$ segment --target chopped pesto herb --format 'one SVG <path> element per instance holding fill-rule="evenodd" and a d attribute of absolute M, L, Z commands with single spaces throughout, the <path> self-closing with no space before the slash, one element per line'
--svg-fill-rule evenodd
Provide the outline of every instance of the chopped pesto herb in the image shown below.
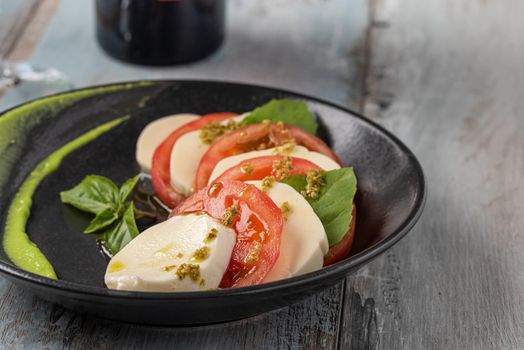
<path fill-rule="evenodd" d="M 254 169 L 253 165 L 249 163 L 242 163 L 240 167 L 242 173 L 247 174 L 249 175 L 253 173 Z"/>
<path fill-rule="evenodd" d="M 193 281 L 197 281 L 200 277 L 200 265 L 196 264 L 188 264 L 184 263 L 180 265 L 176 271 L 176 274 L 179 280 L 183 280 L 185 277 L 189 276 Z"/>
<path fill-rule="evenodd" d="M 280 121 L 275 124 L 275 128 L 271 130 L 271 131 L 273 135 L 276 139 L 285 140 L 291 139 L 290 135 L 289 134 L 289 130 L 286 126 L 282 121 Z M 285 141 L 281 143 L 285 143 L 287 141 Z"/>
<path fill-rule="evenodd" d="M 314 199 L 318 198 L 320 191 L 322 187 L 325 183 L 324 179 L 323 179 L 321 171 L 317 170 L 311 170 L 306 173 L 306 187 L 300 192 L 304 197 Z"/>
<path fill-rule="evenodd" d="M 216 228 L 212 228 L 204 240 L 204 243 L 208 243 L 215 239 L 216 238 L 218 234 L 218 230 Z"/>
<path fill-rule="evenodd" d="M 260 251 L 262 247 L 262 245 L 260 242 L 256 241 L 255 240 L 253 249 L 250 252 L 246 258 L 245 261 L 247 264 L 253 264 L 257 262 L 259 258 Z"/>
<path fill-rule="evenodd" d="M 200 248 L 198 248 L 193 254 L 191 258 L 192 261 L 202 261 L 208 258 L 209 256 L 210 248 L 206 246 Z"/>
<path fill-rule="evenodd" d="M 276 180 L 275 177 L 271 176 L 267 176 L 263 178 L 261 182 L 262 190 L 263 192 L 267 193 L 271 187 L 272 187 Z"/>
<path fill-rule="evenodd" d="M 200 132 L 199 136 L 202 142 L 206 144 L 210 144 L 214 142 L 217 138 L 227 133 L 235 130 L 243 126 L 243 122 L 237 122 L 233 119 L 229 119 L 226 124 L 217 123 L 213 123 L 206 125 L 200 129 Z"/>
<path fill-rule="evenodd" d="M 237 205 L 233 205 L 228 208 L 227 209 L 222 219 L 222 224 L 229 227 L 231 226 L 234 220 L 238 213 L 239 208 Z"/>
<path fill-rule="evenodd" d="M 274 154 L 281 155 L 287 155 L 291 154 L 296 146 L 296 141 L 293 139 L 287 139 L 279 146 L 275 147 Z"/>
<path fill-rule="evenodd" d="M 268 148 L 268 144 L 266 143 L 260 143 L 256 148 L 256 150 L 264 150 Z"/>
<path fill-rule="evenodd" d="M 273 162 L 272 169 L 272 173 L 276 179 L 280 180 L 281 179 L 288 177 L 290 173 L 293 169 L 292 165 L 292 161 L 291 157 L 287 156 L 286 156 L 281 159 L 276 160 Z"/>
<path fill-rule="evenodd" d="M 200 281 L 199 285 L 201 288 L 205 287 L 205 280 L 202 278 Z"/>
<path fill-rule="evenodd" d="M 292 208 L 288 201 L 284 201 L 286 202 L 283 202 L 280 208 L 282 212 L 282 214 L 286 222 L 289 216 L 292 212 Z"/>

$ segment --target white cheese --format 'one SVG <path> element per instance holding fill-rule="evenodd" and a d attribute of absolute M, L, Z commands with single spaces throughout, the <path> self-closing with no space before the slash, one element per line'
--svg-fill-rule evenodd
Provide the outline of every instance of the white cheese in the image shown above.
<path fill-rule="evenodd" d="M 208 183 L 210 183 L 227 170 L 237 165 L 245 160 L 257 157 L 274 155 L 277 154 L 276 147 L 264 150 L 247 152 L 225 158 L 218 162 L 213 171 Z M 309 150 L 302 146 L 297 145 L 293 149 L 289 156 L 300 158 L 308 160 L 317 165 L 322 169 L 327 171 L 340 168 L 339 164 L 329 157 L 323 154 Z"/>
<path fill-rule="evenodd" d="M 186 215 L 175 216 L 146 230 L 134 239 L 117 254 L 111 260 L 106 271 L 105 282 L 108 287 L 112 289 L 142 291 L 193 291 L 217 288 L 229 263 L 236 238 L 234 230 L 221 224 L 216 220 L 204 214 L 190 214 Z M 200 248 L 200 253 L 207 253 L 208 257 L 197 259 L 193 256 Z M 216 237 L 207 237 L 211 231 L 216 232 Z M 189 267 L 193 268 L 192 272 L 187 273 Z M 196 271 L 195 266 L 198 266 L 198 277 Z"/>
<path fill-rule="evenodd" d="M 173 148 L 171 153 L 170 168 L 170 174 L 171 184 L 177 191 L 186 196 L 190 195 L 193 190 L 193 184 L 196 172 L 201 159 L 208 149 L 209 145 L 202 142 L 199 136 L 200 132 L 199 130 L 184 134 L 178 139 Z"/>
<path fill-rule="evenodd" d="M 209 149 L 210 145 L 203 143 L 200 138 L 200 130 L 196 130 L 185 134 L 178 139 L 171 152 L 170 171 L 171 184 L 177 191 L 186 196 L 190 195 L 193 190 L 193 185 L 196 173 L 201 159 L 208 149 Z M 239 122 L 249 114 L 244 114 L 231 119 Z M 226 125 L 229 120 L 225 120 L 220 123 Z"/>
<path fill-rule="evenodd" d="M 142 170 L 150 173 L 153 154 L 158 145 L 173 131 L 185 124 L 198 119 L 199 116 L 195 114 L 176 114 L 158 119 L 157 119 L 147 125 L 142 131 L 137 141 L 136 150 L 136 159 Z"/>
<path fill-rule="evenodd" d="M 277 206 L 282 207 L 285 201 L 291 210 L 288 215 L 283 227 L 279 258 L 274 266 L 264 280 L 264 282 L 270 282 L 311 272 L 322 268 L 323 264 L 323 257 L 327 253 L 329 246 L 324 228 L 320 220 L 306 200 L 306 199 L 289 185 L 281 183 L 274 183 L 267 193 Z M 261 181 L 249 181 L 248 182 L 261 188 Z"/>

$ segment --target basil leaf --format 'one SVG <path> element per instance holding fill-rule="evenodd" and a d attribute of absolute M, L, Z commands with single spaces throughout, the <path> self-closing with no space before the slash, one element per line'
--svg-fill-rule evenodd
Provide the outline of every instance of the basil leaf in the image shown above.
<path fill-rule="evenodd" d="M 282 122 L 296 126 L 303 129 L 311 134 L 315 134 L 318 126 L 314 119 L 313 115 L 309 110 L 307 105 L 303 100 L 283 99 L 274 99 L 264 105 L 253 110 L 242 122 L 246 124 L 253 124 L 268 120 L 274 122 L 282 121 Z"/>
<path fill-rule="evenodd" d="M 116 221 L 119 217 L 119 213 L 111 208 L 107 208 L 106 210 L 99 212 L 91 222 L 89 226 L 84 230 L 84 233 L 89 234 L 107 227 Z"/>
<path fill-rule="evenodd" d="M 60 193 L 62 202 L 72 205 L 81 210 L 95 214 L 95 218 L 91 221 L 89 226 L 83 232 L 89 234 L 106 229 L 98 237 L 103 240 L 106 247 L 116 254 L 135 237 L 139 234 L 134 215 L 135 210 L 133 202 L 126 202 L 127 197 L 131 194 L 138 181 L 140 176 L 138 175 L 125 181 L 120 189 L 109 179 L 102 176 L 90 175 L 85 178 L 80 184 L 69 190 Z"/>
<path fill-rule="evenodd" d="M 111 209 L 117 212 L 119 205 L 119 189 L 111 180 L 102 176 L 90 175 L 83 179 L 80 183 L 71 189 L 60 193 L 61 201 L 64 203 L 70 204 L 78 209 L 92 213 L 96 215 L 106 210 Z"/>
<path fill-rule="evenodd" d="M 332 246 L 340 242 L 348 231 L 352 218 L 352 214 L 353 202 L 356 191 L 357 180 L 352 168 L 348 167 L 329 171 L 322 174 L 325 184 L 321 189 L 319 195 L 316 199 L 306 198 L 321 221 L 325 229 L 329 245 Z M 299 192 L 305 188 L 307 183 L 305 175 L 297 175 L 280 181 L 289 185 Z"/>
<path fill-rule="evenodd" d="M 130 201 L 127 205 L 121 218 L 116 222 L 107 230 L 100 235 L 100 237 L 105 243 L 106 247 L 110 249 L 113 254 L 117 253 L 134 238 L 139 234 L 138 228 L 137 228 L 134 215 L 134 204 Z"/>
<path fill-rule="evenodd" d="M 305 175 L 296 175 L 283 179 L 281 179 L 280 182 L 284 183 L 294 188 L 299 193 L 305 188 L 307 184 L 306 177 Z"/>
<path fill-rule="evenodd" d="M 140 179 L 140 175 L 136 175 L 136 176 L 125 181 L 123 185 L 121 187 L 119 193 L 119 198 L 121 203 L 125 203 L 126 200 L 136 185 L 139 179 Z"/>

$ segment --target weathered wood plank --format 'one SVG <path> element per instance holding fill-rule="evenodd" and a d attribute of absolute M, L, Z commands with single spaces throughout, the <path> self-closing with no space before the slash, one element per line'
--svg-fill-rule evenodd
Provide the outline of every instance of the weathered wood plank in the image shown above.
<path fill-rule="evenodd" d="M 25 26 L 30 20 L 32 18 L 32 14 L 38 6 L 38 1 L 34 0 L 13 0 L 9 1 L 4 1 L 0 3 L 0 56 L 4 56 L 8 55 L 16 43 L 21 34 L 24 30 Z"/>
<path fill-rule="evenodd" d="M 421 159 L 428 179 L 429 195 L 424 215 L 415 230 L 385 256 L 372 263 L 348 280 L 341 337 L 341 348 L 368 349 L 520 349 L 524 346 L 524 218 L 521 214 L 524 204 L 524 191 L 521 178 L 524 171 L 524 97 L 524 71 L 521 67 L 524 60 L 524 22 L 520 19 L 524 4 L 519 1 L 385 0 L 378 0 L 372 37 L 370 72 L 366 86 L 365 113 L 400 136 Z"/>
<path fill-rule="evenodd" d="M 36 5 L 31 8 L 30 16 L 29 17 L 22 27 L 20 32 L 8 53 L 7 58 L 14 61 L 19 60 L 25 60 L 29 58 L 40 39 L 42 34 L 45 30 L 49 22 L 53 17 L 55 12 L 61 0 L 35 0 Z"/>
<path fill-rule="evenodd" d="M 7 283 L 0 283 L 0 313 L 4 315 L 0 321 L 0 340 L 3 348 L 17 349 L 22 346 L 53 349 L 59 348 L 78 349 L 162 349 L 175 347 L 181 349 L 245 349 L 249 348 L 280 349 L 333 349 L 337 331 L 337 321 L 339 317 L 340 299 L 334 296 L 339 295 L 341 285 L 336 286 L 299 304 L 249 319 L 223 324 L 200 327 L 177 328 L 163 327 L 150 327 L 113 322 L 75 313 L 39 300 L 29 295 L 22 289 Z"/>
<path fill-rule="evenodd" d="M 190 65 L 167 68 L 152 68 L 123 64 L 108 57 L 98 48 L 94 36 L 93 3 L 87 1 L 63 1 L 30 60 L 42 66 L 51 66 L 65 72 L 77 86 L 147 78 L 191 78 L 232 80 L 277 86 L 318 96 L 343 104 L 353 106 L 359 95 L 355 52 L 353 48 L 358 44 L 367 20 L 366 1 L 360 0 L 349 2 L 345 0 L 313 1 L 270 0 L 266 1 L 248 0 L 230 1 L 227 40 L 223 48 L 211 58 Z M 163 348 L 176 346 L 183 349 L 299 348 L 303 349 L 336 348 L 339 335 L 338 323 L 342 301 L 342 283 L 302 303 L 250 319 L 222 325 L 193 328 L 155 328 L 121 324 L 76 314 L 35 299 L 4 281 L 0 281 L 0 313 L 10 316 L 0 322 L 0 343 L 15 348 L 22 344 L 38 348 Z"/>
<path fill-rule="evenodd" d="M 0 60 L 4 59 L 10 62 L 23 61 L 28 59 L 47 24 L 54 12 L 60 0 L 14 0 L 0 2 Z M 34 83 L 22 83 L 17 85 L 17 89 L 5 88 L 0 88 L 0 110 L 6 109 L 30 99 L 33 99 L 42 95 L 60 91 L 66 89 L 67 87 L 58 86 L 54 89 L 50 88 L 44 84 Z"/>
<path fill-rule="evenodd" d="M 192 78 L 229 80 L 276 86 L 314 95 L 347 105 L 351 105 L 360 91 L 353 86 L 357 72 L 353 55 L 353 49 L 360 39 L 367 22 L 366 0 L 325 0 L 269 0 L 265 1 L 247 0 L 228 1 L 227 33 L 224 45 L 218 52 L 209 58 L 195 63 L 176 67 L 155 68 L 124 64 L 107 56 L 97 45 L 95 37 L 93 6 L 91 1 L 63 2 L 33 56 L 32 60 L 42 66 L 53 66 L 66 73 L 76 87 L 130 79 Z M 60 52 L 67 46 L 67 55 L 57 58 L 56 52 Z"/>

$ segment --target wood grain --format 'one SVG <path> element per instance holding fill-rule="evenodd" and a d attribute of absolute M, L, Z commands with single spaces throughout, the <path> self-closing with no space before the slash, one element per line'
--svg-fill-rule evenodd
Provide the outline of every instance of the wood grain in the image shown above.
<path fill-rule="evenodd" d="M 228 0 L 226 41 L 220 50 L 209 58 L 191 64 L 173 67 L 159 67 L 155 68 L 126 64 L 108 57 L 98 46 L 95 37 L 95 22 L 92 1 L 66 1 L 62 2 L 53 21 L 33 54 L 32 60 L 42 66 L 53 66 L 66 73 L 71 79 L 74 85 L 79 87 L 129 79 L 193 78 L 200 79 L 220 79 L 275 86 L 318 96 L 346 105 L 353 105 L 360 91 L 355 84 L 358 68 L 354 48 L 359 42 L 367 22 L 367 0 L 296 0 Z M 56 57 L 67 46 L 67 55 Z"/>
<path fill-rule="evenodd" d="M 343 0 L 267 0 L 236 0 L 228 2 L 228 27 L 226 43 L 220 51 L 209 59 L 180 67 L 154 68 L 124 64 L 107 57 L 97 46 L 94 36 L 94 18 L 92 1 L 62 1 L 55 15 L 34 51 L 30 61 L 43 66 L 52 66 L 66 73 L 77 87 L 116 81 L 150 78 L 194 78 L 231 80 L 276 86 L 314 95 L 346 105 L 355 106 L 355 101 L 361 98 L 359 84 L 363 78 L 358 76 L 361 56 L 356 48 L 360 43 L 367 19 L 366 0 L 347 1 Z M 250 319 L 220 325 L 192 328 L 154 328 L 111 322 L 73 313 L 33 298 L 22 290 L 2 280 L 0 284 L 0 313 L 9 315 L 0 321 L 0 344 L 7 348 L 18 348 L 21 343 L 34 348 L 113 349 L 168 348 L 175 347 L 183 349 L 243 349 L 247 348 L 282 349 L 336 349 L 339 336 L 339 324 L 343 293 L 342 283 L 301 303 Z M 1 103 L 10 104 L 7 95 Z"/>
<path fill-rule="evenodd" d="M 65 71 L 78 86 L 117 80 L 149 78 L 206 78 L 234 80 L 274 85 L 311 94 L 353 107 L 360 106 L 364 112 L 402 138 L 421 159 L 428 179 L 429 195 L 425 213 L 412 233 L 391 250 L 348 279 L 342 294 L 339 285 L 302 303 L 251 319 L 221 325 L 193 328 L 151 328 L 115 323 L 76 314 L 37 300 L 5 281 L 0 282 L 0 344 L 7 348 L 170 348 L 311 348 L 372 349 L 519 349 L 524 347 L 524 232 L 522 175 L 524 168 L 523 68 L 523 3 L 516 0 L 497 1 L 473 0 L 370 0 L 372 13 L 368 20 L 363 2 L 339 0 L 279 1 L 231 0 L 228 40 L 223 48 L 210 59 L 187 66 L 157 69 L 125 65 L 106 57 L 94 43 L 92 10 L 90 1 L 64 1 L 32 56 L 33 61 Z M 55 54 L 67 46 L 67 56 Z M 364 22 L 369 21 L 367 33 Z"/>
<path fill-rule="evenodd" d="M 12 62 L 28 60 L 36 45 L 58 5 L 60 0 L 9 0 L 11 1 L 0 1 L 0 61 L 4 59 Z M 26 84 L 22 83 L 17 85 L 16 89 L 9 88 L 5 89 L 0 87 L 0 110 L 6 109 L 21 103 L 27 100 L 39 97 L 43 94 L 55 92 L 59 92 L 61 90 L 49 90 L 40 84 Z"/>
<path fill-rule="evenodd" d="M 17 349 L 23 346 L 45 349 L 63 348 L 68 349 L 162 349 L 170 348 L 185 349 L 245 349 L 249 348 L 282 349 L 333 349 L 336 345 L 337 321 L 339 317 L 340 300 L 337 296 L 340 292 L 341 285 L 334 287 L 299 304 L 245 320 L 222 324 L 200 327 L 177 328 L 173 327 L 150 327 L 113 322 L 75 313 L 39 300 L 29 295 L 22 289 L 7 283 L 0 283 L 0 313 L 4 315 L 0 321 L 0 336 L 2 348 Z"/>
<path fill-rule="evenodd" d="M 395 133 L 411 147 L 422 161 L 428 180 L 429 195 L 424 215 L 415 230 L 385 256 L 368 265 L 357 275 L 347 280 L 340 348 L 365 349 L 522 349 L 524 345 L 524 218 L 521 213 L 524 206 L 522 179 L 524 168 L 524 124 L 523 111 L 524 71 L 521 67 L 524 57 L 524 23 L 520 18 L 524 5 L 521 1 L 377 0 L 371 35 L 371 60 L 366 85 L 365 113 Z"/>
<path fill-rule="evenodd" d="M 16 44 L 20 37 L 26 25 L 32 18 L 32 14 L 38 7 L 38 1 L 34 0 L 12 0 L 10 1 L 4 1 L 0 3 L 0 57 L 8 55 Z"/>
<path fill-rule="evenodd" d="M 20 32 L 16 34 L 16 39 L 6 56 L 9 59 L 14 61 L 19 60 L 25 60 L 29 58 L 39 41 L 49 22 L 53 17 L 55 12 L 59 6 L 60 0 L 40 0 L 35 2 L 36 6 L 33 5 L 27 19 L 21 28 Z"/>

